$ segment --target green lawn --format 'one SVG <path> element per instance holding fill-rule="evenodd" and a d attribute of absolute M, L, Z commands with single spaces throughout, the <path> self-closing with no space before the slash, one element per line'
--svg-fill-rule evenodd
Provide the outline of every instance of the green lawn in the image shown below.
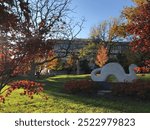
<path fill-rule="evenodd" d="M 36 95 L 32 100 L 25 96 L 21 96 L 20 97 L 19 92 L 23 90 L 18 90 L 12 93 L 13 94 L 9 97 L 8 97 L 5 104 L 0 103 L 0 112 L 13 112 L 17 113 L 34 112 L 34 113 L 39 112 L 46 112 L 44 113 L 51 112 L 51 113 L 58 112 L 64 113 L 69 112 L 74 112 L 78 113 L 85 112 L 133 112 L 150 112 L 150 102 L 128 98 L 122 98 L 114 97 L 116 98 L 92 97 L 87 97 L 68 94 L 64 93 L 63 90 L 63 86 L 65 82 L 71 79 L 82 79 L 89 78 L 89 75 L 59 75 L 61 76 L 50 77 L 39 81 L 45 83 L 45 89 L 44 94 L 48 96 L 48 100 L 46 100 L 41 97 Z M 150 74 L 148 74 L 144 76 L 138 75 L 141 79 L 146 80 L 150 80 Z"/>

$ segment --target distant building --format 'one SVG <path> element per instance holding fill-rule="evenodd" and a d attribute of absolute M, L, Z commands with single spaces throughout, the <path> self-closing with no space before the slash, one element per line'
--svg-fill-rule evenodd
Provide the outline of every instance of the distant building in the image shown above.
<path fill-rule="evenodd" d="M 53 40 L 55 53 L 61 55 L 65 55 L 63 54 L 67 51 L 66 50 L 70 53 L 73 53 L 77 55 L 78 55 L 79 51 L 86 46 L 92 43 L 91 39 L 76 39 L 72 41 L 66 40 Z M 109 45 L 107 47 L 109 51 L 110 48 L 110 57 L 115 57 L 119 54 L 121 54 L 126 51 L 129 47 L 129 43 L 127 42 L 112 42 L 110 47 L 110 43 L 106 43 Z M 91 69 L 95 67 L 95 63 L 92 62 L 94 61 L 90 61 L 90 59 L 88 64 Z M 81 69 L 80 68 L 80 63 L 78 59 L 77 60 L 77 65 L 76 65 L 78 69 L 77 70 Z M 97 51 L 98 50 L 93 50 L 93 53 L 96 53 Z M 65 63 L 66 58 L 67 57 L 62 58 L 65 60 L 63 60 Z M 59 71 L 58 73 L 60 73 Z"/>
<path fill-rule="evenodd" d="M 84 48 L 87 45 L 92 43 L 93 42 L 89 39 L 76 39 L 72 41 L 66 40 L 56 40 L 55 42 L 54 49 L 56 53 L 61 53 L 65 52 L 65 51 L 69 46 L 69 50 L 67 51 L 71 52 L 73 51 L 74 53 L 78 53 L 80 49 Z M 110 47 L 109 45 L 110 45 L 108 42 L 108 50 L 111 47 L 110 52 L 113 55 L 121 54 L 122 53 L 129 48 L 129 42 L 112 42 Z M 70 43 L 71 41 L 71 45 Z"/>

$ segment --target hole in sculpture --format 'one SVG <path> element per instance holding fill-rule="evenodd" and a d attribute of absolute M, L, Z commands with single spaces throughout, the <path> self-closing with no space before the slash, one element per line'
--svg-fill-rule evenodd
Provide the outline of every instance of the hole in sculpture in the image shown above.
<path fill-rule="evenodd" d="M 106 81 L 109 82 L 117 82 L 118 81 L 117 78 L 113 75 L 111 75 L 107 77 Z"/>
<path fill-rule="evenodd" d="M 98 74 L 97 72 L 96 76 L 100 76 L 99 72 Z"/>

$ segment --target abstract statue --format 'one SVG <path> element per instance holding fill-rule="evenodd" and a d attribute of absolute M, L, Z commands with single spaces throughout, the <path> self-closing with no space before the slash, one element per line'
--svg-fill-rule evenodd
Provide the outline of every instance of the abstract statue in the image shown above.
<path fill-rule="evenodd" d="M 94 81 L 106 81 L 108 77 L 113 75 L 114 76 L 115 76 L 119 83 L 120 82 L 131 82 L 136 79 L 137 79 L 136 72 L 135 74 L 134 68 L 137 67 L 135 64 L 131 64 L 129 67 L 129 74 L 126 74 L 122 66 L 118 63 L 112 62 L 113 63 L 109 63 L 105 65 L 101 68 L 94 69 L 91 73 L 91 79 Z M 99 74 L 101 75 L 96 75 Z"/>

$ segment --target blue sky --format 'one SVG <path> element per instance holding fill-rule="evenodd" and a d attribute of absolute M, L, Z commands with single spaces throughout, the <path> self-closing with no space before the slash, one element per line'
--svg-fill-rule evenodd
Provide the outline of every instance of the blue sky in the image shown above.
<path fill-rule="evenodd" d="M 80 38 L 85 38 L 89 37 L 89 33 L 92 26 L 99 24 L 99 23 L 112 17 L 117 17 L 119 16 L 121 12 L 124 7 L 133 5 L 133 4 L 132 0 L 72 0 L 72 4 L 71 7 L 76 9 L 74 9 L 73 18 L 74 16 L 76 20 L 79 20 L 84 17 L 86 21 L 85 21 L 83 30 L 81 32 L 78 36 Z"/>

